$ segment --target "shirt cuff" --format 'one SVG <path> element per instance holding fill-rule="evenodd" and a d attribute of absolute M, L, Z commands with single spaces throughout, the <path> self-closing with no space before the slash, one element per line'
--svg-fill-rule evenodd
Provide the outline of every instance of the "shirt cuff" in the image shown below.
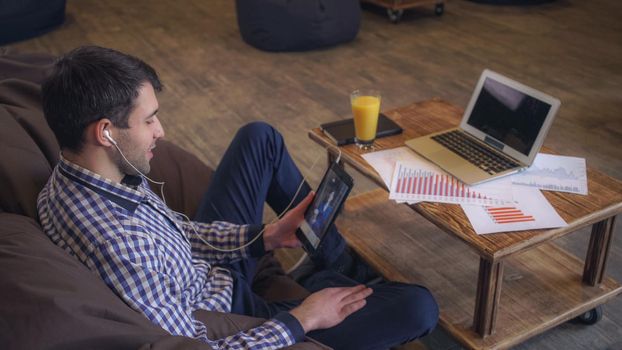
<path fill-rule="evenodd" d="M 292 336 L 297 343 L 305 339 L 305 333 L 303 328 L 299 321 L 292 315 L 288 312 L 280 312 L 273 318 L 279 321 L 285 325 L 289 330 Z"/>
<path fill-rule="evenodd" d="M 263 237 L 260 237 L 253 242 L 248 248 L 249 255 L 256 258 L 261 257 L 266 254 Z M 252 240 L 264 229 L 265 225 L 249 225 L 247 231 L 247 242 Z"/>

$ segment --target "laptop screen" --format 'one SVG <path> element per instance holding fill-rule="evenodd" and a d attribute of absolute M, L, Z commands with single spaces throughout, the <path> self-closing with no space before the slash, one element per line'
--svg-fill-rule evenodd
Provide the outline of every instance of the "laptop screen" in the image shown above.
<path fill-rule="evenodd" d="M 529 156 L 533 146 L 548 115 L 552 105 L 493 79 L 486 77 L 479 95 L 476 100 L 467 122 L 471 126 L 494 138 L 524 155 Z"/>

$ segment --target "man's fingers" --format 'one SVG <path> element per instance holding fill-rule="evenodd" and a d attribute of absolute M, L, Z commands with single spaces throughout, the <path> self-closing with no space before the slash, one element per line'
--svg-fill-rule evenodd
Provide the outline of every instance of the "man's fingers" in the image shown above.
<path fill-rule="evenodd" d="M 341 314 L 344 319 L 353 313 L 363 308 L 366 304 L 366 300 L 362 299 L 355 302 L 349 303 L 342 308 L 341 310 Z"/>
<path fill-rule="evenodd" d="M 312 201 L 315 195 L 315 193 L 314 191 L 310 191 L 307 195 L 301 202 L 299 205 L 299 206 L 301 205 L 305 207 L 306 208 Z"/>
<path fill-rule="evenodd" d="M 303 219 L 303 215 L 305 211 L 312 201 L 315 194 L 312 190 L 304 199 L 293 208 L 286 213 L 278 222 L 286 222 L 290 225 L 299 225 Z"/>
<path fill-rule="evenodd" d="M 350 287 L 336 287 L 328 288 L 335 299 L 340 300 L 344 300 L 356 294 L 367 288 L 366 286 L 361 284 L 362 285 L 358 285 Z"/>
<path fill-rule="evenodd" d="M 302 244 L 298 238 L 294 238 L 293 240 L 287 242 L 286 245 L 289 248 L 297 248 L 302 246 Z"/>
<path fill-rule="evenodd" d="M 349 291 L 349 293 L 343 296 L 342 297 L 342 301 L 345 303 L 349 303 L 366 298 L 373 293 L 372 289 L 367 287 L 364 285 L 358 285 L 360 286 L 353 287 L 353 289 Z"/>
<path fill-rule="evenodd" d="M 334 288 L 335 292 L 335 297 L 339 299 L 344 299 L 363 290 L 368 287 L 364 285 L 360 284 L 355 286 L 349 287 L 340 287 Z"/>
<path fill-rule="evenodd" d="M 300 212 L 300 214 L 304 213 L 304 212 L 311 203 L 314 197 L 315 193 L 311 190 L 308 195 L 299 203 L 297 204 L 295 208 L 292 209 L 293 212 Z"/>

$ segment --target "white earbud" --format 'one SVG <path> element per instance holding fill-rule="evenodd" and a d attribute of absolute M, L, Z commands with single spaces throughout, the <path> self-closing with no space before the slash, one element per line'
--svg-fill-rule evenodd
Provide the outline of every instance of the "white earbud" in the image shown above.
<path fill-rule="evenodd" d="M 116 145 L 116 141 L 111 137 L 109 130 L 105 129 L 104 128 L 103 134 L 104 132 L 104 135 L 109 141 L 115 145 Z"/>

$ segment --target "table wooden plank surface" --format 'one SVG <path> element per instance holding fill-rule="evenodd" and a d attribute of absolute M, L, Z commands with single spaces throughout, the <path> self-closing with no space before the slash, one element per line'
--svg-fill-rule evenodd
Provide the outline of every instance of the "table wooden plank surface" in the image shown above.
<path fill-rule="evenodd" d="M 562 228 L 481 235 L 475 234 L 466 216 L 459 205 L 439 203 L 421 203 L 412 206 L 415 210 L 442 229 L 456 236 L 465 242 L 482 256 L 492 261 L 523 251 L 542 242 L 557 238 L 581 228 L 601 221 L 622 212 L 622 182 L 610 177 L 603 173 L 593 169 L 588 165 L 588 187 L 590 193 L 586 196 L 560 192 L 542 191 L 545 196 L 569 225 Z M 388 149 L 403 146 L 406 140 L 457 126 L 463 113 L 461 109 L 439 99 L 435 99 L 412 104 L 408 106 L 384 112 L 385 114 L 403 127 L 405 133 L 376 140 L 376 150 Z M 341 146 L 343 162 L 352 166 L 382 187 L 386 188 L 381 178 L 361 156 L 364 152 L 354 145 Z M 335 144 L 317 127 L 309 132 L 309 137 L 325 147 Z M 545 147 L 541 150 L 545 153 L 556 153 Z M 331 147 L 328 151 L 337 155 L 336 147 Z"/>

